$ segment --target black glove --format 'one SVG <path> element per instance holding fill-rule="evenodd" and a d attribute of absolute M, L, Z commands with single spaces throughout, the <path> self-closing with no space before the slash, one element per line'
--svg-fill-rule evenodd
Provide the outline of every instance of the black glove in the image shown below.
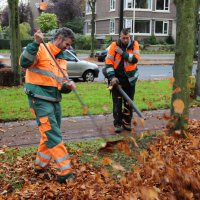
<path fill-rule="evenodd" d="M 112 78 L 110 82 L 111 84 L 111 86 L 116 86 L 120 83 L 119 82 L 118 78 L 114 77 L 115 78 Z"/>
<path fill-rule="evenodd" d="M 75 83 L 72 81 L 68 81 L 70 82 L 64 82 L 61 89 L 61 93 L 63 93 L 67 94 L 71 92 L 72 90 L 76 88 Z"/>

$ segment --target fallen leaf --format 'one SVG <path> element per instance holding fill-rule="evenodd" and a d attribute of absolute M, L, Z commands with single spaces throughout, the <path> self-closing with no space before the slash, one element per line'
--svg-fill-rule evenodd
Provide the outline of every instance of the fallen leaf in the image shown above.
<path fill-rule="evenodd" d="M 144 127 L 144 122 L 145 124 L 144 118 L 140 118 L 141 125 Z"/>
<path fill-rule="evenodd" d="M 5 152 L 2 150 L 0 150 L 0 154 L 4 154 Z"/>
<path fill-rule="evenodd" d="M 174 91 L 171 93 L 174 94 L 181 92 L 181 88 L 179 87 L 178 86 L 175 90 L 174 88 Z"/>
<path fill-rule="evenodd" d="M 113 164 L 112 167 L 114 170 L 123 171 L 125 171 L 124 167 L 119 164 Z"/>
<path fill-rule="evenodd" d="M 83 109 L 83 115 L 87 115 L 89 111 L 88 107 L 86 106 L 84 106 Z"/>
<path fill-rule="evenodd" d="M 105 165 L 111 165 L 112 161 L 109 157 L 104 157 L 102 161 L 102 164 Z"/>
<path fill-rule="evenodd" d="M 0 129 L 0 133 L 1 132 L 5 133 L 7 131 L 3 129 Z"/>

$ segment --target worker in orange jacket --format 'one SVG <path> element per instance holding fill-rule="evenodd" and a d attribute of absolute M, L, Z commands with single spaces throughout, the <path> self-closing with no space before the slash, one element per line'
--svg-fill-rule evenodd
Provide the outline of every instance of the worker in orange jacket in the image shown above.
<path fill-rule="evenodd" d="M 120 38 L 116 42 L 112 42 L 109 48 L 106 59 L 105 64 L 106 62 L 106 70 L 107 76 L 112 86 L 113 113 L 114 121 L 115 132 L 120 133 L 124 129 L 131 132 L 132 107 L 129 104 L 123 97 L 115 86 L 119 84 L 123 87 L 122 88 L 133 101 L 135 90 L 135 85 L 138 78 L 138 74 L 137 63 L 140 57 L 139 46 L 138 42 L 135 40 L 133 41 L 130 36 L 129 29 L 125 28 L 120 32 Z M 124 106 L 122 111 L 122 103 Z"/>
<path fill-rule="evenodd" d="M 35 164 L 35 171 L 38 174 L 46 172 L 48 169 L 48 165 L 52 159 L 56 162 L 57 170 L 57 180 L 61 183 L 66 182 L 66 180 L 73 177 L 70 161 L 70 157 L 64 145 L 60 128 L 61 122 L 61 109 L 60 105 L 61 97 L 61 93 L 68 93 L 76 87 L 73 81 L 67 81 L 56 65 L 49 53 L 43 44 L 43 35 L 39 29 L 34 35 L 34 41 L 28 45 L 21 55 L 20 61 L 20 65 L 26 69 L 25 82 L 25 91 L 28 97 L 30 109 L 36 119 L 41 135 L 40 143 L 38 149 Z M 59 28 L 56 33 L 53 40 L 46 44 L 49 49 L 64 72 L 67 77 L 67 65 L 65 49 L 67 49 L 71 46 L 75 39 L 74 34 L 71 29 L 65 28 Z"/>

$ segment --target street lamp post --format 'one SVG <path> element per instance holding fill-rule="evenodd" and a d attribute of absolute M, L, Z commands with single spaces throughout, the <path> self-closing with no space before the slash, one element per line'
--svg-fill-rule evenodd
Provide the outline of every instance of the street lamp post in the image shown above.
<path fill-rule="evenodd" d="M 133 1 L 134 5 L 133 6 L 133 28 L 132 33 L 133 31 L 132 35 L 133 33 L 133 39 L 134 41 L 134 37 L 135 33 L 134 35 L 135 31 L 135 5 L 136 1 L 134 0 Z"/>

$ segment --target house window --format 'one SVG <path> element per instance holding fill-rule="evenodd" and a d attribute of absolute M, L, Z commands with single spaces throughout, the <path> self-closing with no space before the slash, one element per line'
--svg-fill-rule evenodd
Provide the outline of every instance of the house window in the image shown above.
<path fill-rule="evenodd" d="M 125 19 L 123 25 L 124 23 L 124 28 L 128 28 L 132 34 L 133 30 L 133 20 L 131 19 Z"/>
<path fill-rule="evenodd" d="M 150 34 L 151 28 L 150 29 L 151 24 L 150 20 L 136 20 L 135 23 L 135 28 L 134 33 L 137 34 Z M 133 33 L 133 20 L 131 19 L 125 19 L 124 22 L 124 28 L 129 28 L 131 33 Z"/>
<path fill-rule="evenodd" d="M 169 11 L 169 0 L 157 0 L 156 3 L 156 10 Z"/>
<path fill-rule="evenodd" d="M 114 34 L 115 32 L 115 21 L 116 20 L 112 19 L 110 21 L 110 34 Z"/>
<path fill-rule="evenodd" d="M 152 9 L 152 0 L 135 0 L 135 5 L 136 3 L 135 8 L 138 9 Z M 134 0 L 124 0 L 124 8 L 127 9 L 133 9 L 134 5 Z"/>
<path fill-rule="evenodd" d="M 155 21 L 155 34 L 164 35 L 168 35 L 168 25 L 169 25 L 168 21 Z"/>
<path fill-rule="evenodd" d="M 91 33 L 91 27 L 92 29 L 91 25 L 91 22 L 86 22 L 86 33 Z"/>
<path fill-rule="evenodd" d="M 116 0 L 110 0 L 110 10 L 115 10 L 116 4 Z"/>
<path fill-rule="evenodd" d="M 86 1 L 86 14 L 91 14 L 92 12 L 91 8 L 89 4 L 89 1 Z"/>
<path fill-rule="evenodd" d="M 151 26 L 150 20 L 136 20 L 135 23 L 135 33 L 138 34 L 136 33 L 143 34 L 150 34 L 150 24 Z"/>

